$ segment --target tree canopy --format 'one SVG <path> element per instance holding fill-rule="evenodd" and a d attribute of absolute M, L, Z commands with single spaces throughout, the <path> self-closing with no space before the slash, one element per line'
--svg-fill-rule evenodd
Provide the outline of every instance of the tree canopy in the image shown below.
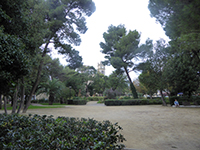
<path fill-rule="evenodd" d="M 105 41 L 105 43 L 101 42 L 100 45 L 100 46 L 102 49 L 101 53 L 106 54 L 105 58 L 108 59 L 102 63 L 106 65 L 111 65 L 120 72 L 126 72 L 128 78 L 131 86 L 132 87 L 132 91 L 134 98 L 138 98 L 137 93 L 135 89 L 131 79 L 129 75 L 129 71 L 133 69 L 134 62 L 133 64 L 132 60 L 135 56 L 136 58 L 137 53 L 140 35 L 136 30 L 127 32 L 124 26 L 124 25 L 115 26 L 111 25 L 111 27 L 110 25 L 107 32 L 108 33 L 104 32 L 103 37 Z"/>

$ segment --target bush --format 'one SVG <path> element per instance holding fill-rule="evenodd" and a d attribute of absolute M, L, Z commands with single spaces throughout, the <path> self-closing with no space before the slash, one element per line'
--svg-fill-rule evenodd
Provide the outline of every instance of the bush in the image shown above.
<path fill-rule="evenodd" d="M 182 96 L 172 96 L 172 98 L 171 96 L 169 100 L 171 105 L 174 105 L 174 101 L 176 98 L 180 105 L 184 105 L 182 104 L 188 102 L 191 104 L 191 103 L 196 105 L 200 105 L 200 97 L 198 96 L 193 96 L 189 98 L 190 97 Z"/>
<path fill-rule="evenodd" d="M 108 99 L 116 99 L 117 93 L 116 89 L 114 92 L 112 89 L 107 89 L 104 93 Z"/>
<path fill-rule="evenodd" d="M 108 121 L 99 122 L 93 119 L 88 119 L 80 118 L 82 119 L 63 117 L 59 117 L 55 119 L 51 116 L 41 116 L 37 115 L 21 116 L 16 114 L 14 115 L 10 115 L 0 114 L 0 149 L 52 149 L 69 150 L 74 149 L 78 150 L 95 149 L 108 149 L 113 150 L 117 149 L 121 150 L 125 146 L 117 141 L 123 142 L 126 139 L 118 132 L 123 129 L 116 123 L 114 124 Z"/>
<path fill-rule="evenodd" d="M 73 104 L 76 105 L 86 105 L 87 104 L 87 100 L 73 100 Z"/>
<path fill-rule="evenodd" d="M 110 100 L 105 100 L 105 105 L 108 106 L 113 106 L 128 105 L 144 105 L 155 104 L 153 105 L 158 104 L 162 104 L 162 101 L 160 100 L 155 100 L 139 99 L 122 99 L 118 100 L 114 99 L 108 99 Z"/>
<path fill-rule="evenodd" d="M 96 96 L 92 97 L 87 97 L 87 100 L 90 101 L 103 101 L 104 99 L 104 97 L 102 96 Z"/>
<path fill-rule="evenodd" d="M 67 100 L 67 104 L 72 105 L 86 105 L 87 104 L 87 100 L 81 99 L 75 99 L 71 100 Z"/>
<path fill-rule="evenodd" d="M 38 100 L 31 100 L 31 103 L 38 103 Z"/>
<path fill-rule="evenodd" d="M 169 100 L 170 102 L 171 107 L 173 104 L 174 106 L 174 100 L 177 99 L 177 100 L 181 106 L 182 104 L 183 106 L 183 102 L 192 102 L 192 98 L 187 97 L 183 96 L 179 97 L 181 96 L 171 96 Z"/>
<path fill-rule="evenodd" d="M 149 103 L 150 105 L 163 104 L 161 100 L 151 99 L 153 100 L 149 100 Z"/>

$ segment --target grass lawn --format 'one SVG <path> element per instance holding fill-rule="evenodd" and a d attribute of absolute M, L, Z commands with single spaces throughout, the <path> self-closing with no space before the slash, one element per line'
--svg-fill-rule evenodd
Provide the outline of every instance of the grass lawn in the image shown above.
<path fill-rule="evenodd" d="M 56 103 L 52 105 L 48 105 L 48 103 L 43 103 L 40 105 L 45 105 L 43 106 L 35 106 L 31 105 L 27 108 L 30 109 L 35 109 L 48 108 L 63 108 L 67 105 L 66 104 L 62 104 Z M 12 110 L 12 108 L 10 104 L 7 105 L 7 110 Z M 4 109 L 4 108 L 5 107 L 1 108 Z"/>

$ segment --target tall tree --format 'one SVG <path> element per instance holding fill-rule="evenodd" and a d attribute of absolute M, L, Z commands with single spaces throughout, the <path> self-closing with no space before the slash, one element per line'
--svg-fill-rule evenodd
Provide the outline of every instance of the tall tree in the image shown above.
<path fill-rule="evenodd" d="M 108 33 L 104 32 L 103 37 L 105 41 L 105 43 L 101 42 L 100 45 L 100 46 L 103 50 L 102 51 L 103 54 L 106 54 L 105 58 L 108 59 L 102 63 L 106 65 L 111 65 L 118 70 L 119 70 L 122 72 L 126 72 L 126 74 L 129 80 L 131 87 L 132 93 L 134 98 L 138 98 L 138 96 L 135 88 L 132 82 L 132 80 L 129 74 L 129 72 L 128 68 L 131 67 L 131 70 L 133 65 L 132 59 L 134 58 L 135 51 L 137 50 L 139 42 L 140 35 L 139 34 L 136 30 L 134 31 L 130 31 L 127 35 L 127 32 L 124 26 L 122 25 L 120 25 L 116 27 L 112 25 L 110 26 L 109 27 L 107 32 Z"/>
<path fill-rule="evenodd" d="M 185 0 L 181 1 L 165 0 L 162 1 L 158 0 L 150 0 L 149 3 L 148 7 L 151 13 L 151 16 L 156 18 L 160 23 L 165 31 L 167 36 L 171 39 L 171 45 L 175 46 L 176 48 L 172 50 L 190 51 L 194 53 L 198 58 L 198 64 L 200 61 L 200 24 L 200 10 L 199 12 L 200 5 L 200 1 L 198 0 Z"/>
<path fill-rule="evenodd" d="M 161 39 L 155 42 L 157 43 L 154 46 L 155 53 L 154 54 L 152 58 L 148 60 L 148 63 L 151 64 L 147 66 L 149 66 L 149 74 L 156 84 L 157 89 L 160 90 L 161 95 L 161 99 L 163 103 L 164 107 L 165 106 L 167 105 L 165 100 L 164 98 L 163 91 L 167 89 L 166 79 L 164 77 L 164 72 L 166 65 L 166 63 L 170 55 L 169 51 L 168 44 L 166 44 L 165 40 Z"/>
<path fill-rule="evenodd" d="M 169 60 L 168 61 L 165 68 L 165 75 L 167 80 L 166 80 L 170 87 L 171 87 L 171 91 L 170 92 L 175 95 L 176 95 L 180 92 L 183 92 L 185 96 L 186 95 L 191 96 L 193 92 L 197 91 L 199 86 L 199 77 L 198 72 L 199 68 L 199 64 L 196 63 L 196 60 L 192 52 L 187 52 L 189 53 L 179 53 L 175 55 L 174 56 L 174 57 Z"/>
<path fill-rule="evenodd" d="M 133 68 L 135 64 L 133 61 L 134 57 L 136 60 L 140 55 L 141 57 L 141 51 L 138 47 L 140 40 L 140 35 L 137 30 L 127 32 L 124 26 L 124 25 L 115 26 L 111 25 L 110 27 L 109 25 L 108 31 L 103 33 L 103 37 L 105 41 L 105 43 L 101 42 L 100 45 L 102 49 L 102 53 L 105 54 L 106 61 L 103 62 L 103 64 L 108 65 L 112 65 L 117 71 L 122 73 L 125 72 L 127 76 L 130 83 L 131 90 L 134 98 L 138 98 L 138 96 L 136 90 L 134 86 L 131 78 L 129 74 L 130 71 L 133 71 Z"/>
<path fill-rule="evenodd" d="M 139 76 L 138 79 L 139 77 L 139 81 L 145 88 L 145 93 L 149 95 L 150 95 L 150 99 L 152 99 L 152 95 L 157 92 L 157 82 L 159 82 L 155 77 L 157 76 L 154 74 L 155 72 L 149 68 L 148 70 L 144 70 Z"/>
<path fill-rule="evenodd" d="M 2 73 L 0 78 L 0 82 L 2 89 L 0 87 L 1 94 L 8 95 L 12 89 L 18 85 L 18 83 L 23 83 L 23 81 L 20 82 L 19 79 L 23 80 L 23 76 L 27 75 L 29 73 L 31 66 L 30 66 L 32 62 L 32 58 L 38 51 L 39 46 L 43 43 L 44 27 L 44 21 L 41 17 L 44 13 L 43 5 L 40 5 L 43 0 L 29 0 L 25 1 L 21 0 L 17 1 L 9 0 L 2 0 L 0 3 L 0 25 L 1 23 L 0 32 L 0 39 L 1 37 L 0 43 L 1 47 L 0 52 L 1 57 L 0 58 L 1 65 L 0 70 Z M 12 102 L 16 103 L 17 99 L 15 98 Z M 13 109 L 13 114 L 15 111 L 15 106 Z M 19 90 L 15 90 L 16 92 Z M 14 94 L 17 95 L 17 93 Z M 37 13 L 37 18 L 36 16 Z"/>
<path fill-rule="evenodd" d="M 92 0 L 61 0 L 63 1 L 55 0 L 50 0 L 46 1 L 46 6 L 49 11 L 48 12 L 44 17 L 44 21 L 48 24 L 47 33 L 44 39 L 44 46 L 42 52 L 42 58 L 46 55 L 49 51 L 48 47 L 50 43 L 53 43 L 55 48 L 57 49 L 59 53 L 68 55 L 74 52 L 72 48 L 71 44 L 78 45 L 79 45 L 81 41 L 79 33 L 85 33 L 87 29 L 85 19 L 86 16 L 90 16 L 95 10 L 95 6 Z M 29 95 L 32 96 L 39 82 L 43 64 L 43 58 L 40 63 L 38 70 L 37 76 L 31 91 Z M 30 97 L 27 102 L 25 107 L 24 108 L 23 112 L 25 113 L 26 112 L 31 101 L 31 97 Z M 69 43 L 65 43 L 65 41 L 67 42 Z M 74 54 L 77 55 L 77 53 Z"/>

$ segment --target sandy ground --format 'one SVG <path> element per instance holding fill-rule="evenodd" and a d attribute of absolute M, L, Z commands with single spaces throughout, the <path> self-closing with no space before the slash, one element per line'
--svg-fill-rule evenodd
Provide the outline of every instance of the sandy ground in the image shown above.
<path fill-rule="evenodd" d="M 28 110 L 27 114 L 36 114 L 44 115 L 42 114 L 57 116 L 75 117 L 82 118 L 93 118 L 99 121 L 105 120 L 109 120 L 113 123 L 118 122 L 123 129 L 122 133 L 127 141 L 124 143 L 127 148 L 141 150 L 200 150 L 200 108 L 174 108 L 170 106 L 166 107 L 158 105 L 144 106 L 106 106 L 103 104 L 98 104 L 95 102 L 90 102 L 85 106 L 68 106 L 65 108 L 42 109 Z"/>

